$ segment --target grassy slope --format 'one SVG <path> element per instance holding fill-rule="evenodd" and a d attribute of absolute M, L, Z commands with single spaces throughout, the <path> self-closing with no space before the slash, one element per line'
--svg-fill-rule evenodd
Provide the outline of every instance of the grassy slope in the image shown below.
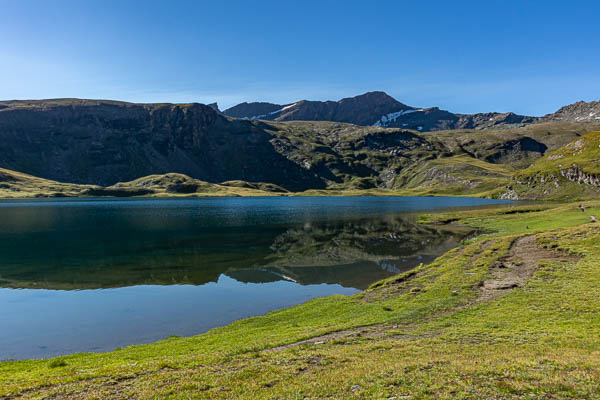
<path fill-rule="evenodd" d="M 485 210 L 427 216 L 424 222 L 454 221 L 494 231 L 442 256 L 432 263 L 405 274 L 373 285 L 370 290 L 350 297 L 336 296 L 312 300 L 298 306 L 243 320 L 192 338 L 172 338 L 150 345 L 134 346 L 103 354 L 79 354 L 48 360 L 0 363 L 0 396 L 21 393 L 33 396 L 59 395 L 99 398 L 127 397 L 220 398 L 384 398 L 409 395 L 414 398 L 598 398 L 600 394 L 600 310 L 598 262 L 600 258 L 600 229 L 572 205 Z M 537 233 L 538 244 L 580 254 L 579 262 L 543 262 L 527 286 L 491 302 L 476 303 L 477 287 L 488 275 L 488 269 L 500 257 L 506 254 L 516 236 Z M 266 349 L 334 331 L 377 324 L 378 335 L 360 335 L 293 347 L 275 352 Z M 600 215 L 600 202 L 586 204 L 592 214 Z"/>
<path fill-rule="evenodd" d="M 118 183 L 109 187 L 63 183 L 36 177 L 26 174 L 0 168 L 0 198 L 66 197 L 105 196 L 130 197 L 138 195 L 159 197 L 220 196 L 270 196 L 285 193 L 285 189 L 273 184 L 265 183 L 252 183 L 241 181 L 232 181 L 215 184 L 194 179 L 182 174 L 171 173 L 160 175 L 152 175 L 140 178 L 133 181 Z"/>
<path fill-rule="evenodd" d="M 520 198 L 540 198 L 551 199 L 574 200 L 600 195 L 600 186 L 578 182 L 569 179 L 562 174 L 568 169 L 577 168 L 584 174 L 598 178 L 600 174 L 600 132 L 591 132 L 579 138 L 538 160 L 529 167 L 516 173 L 510 186 L 518 193 Z"/>
<path fill-rule="evenodd" d="M 48 196 L 56 196 L 56 192 L 64 196 L 79 196 L 81 192 L 93 186 L 89 185 L 80 185 L 58 182 L 41 178 L 18 172 L 0 168 L 0 198 L 18 198 L 37 197 L 41 195 Z"/>
<path fill-rule="evenodd" d="M 492 197 L 500 188 L 505 186 L 513 171 L 512 167 L 501 164 L 492 164 L 463 154 L 451 157 L 439 158 L 423 164 L 412 170 L 406 183 L 406 187 L 415 190 L 420 190 L 424 194 L 451 195 L 458 194 L 471 196 Z"/>
<path fill-rule="evenodd" d="M 432 167 L 443 167 L 446 163 L 451 169 L 445 168 L 457 181 L 455 185 L 441 184 L 423 179 L 419 182 L 403 189 L 361 188 L 358 180 L 353 180 L 354 184 L 333 186 L 326 190 L 310 190 L 302 192 L 289 192 L 274 184 L 258 182 L 232 181 L 215 184 L 194 179 L 182 174 L 173 173 L 147 176 L 128 182 L 121 182 L 109 187 L 62 183 L 0 168 L 0 198 L 12 199 L 21 198 L 76 197 L 90 197 L 105 196 L 128 197 L 140 196 L 153 197 L 212 197 L 216 196 L 229 197 L 289 195 L 310 196 L 415 196 L 421 195 L 434 196 L 452 195 L 490 197 L 509 181 L 505 167 L 471 159 L 461 165 L 455 166 L 456 159 L 462 159 L 458 157 L 432 161 Z M 188 193 L 168 190 L 170 185 L 177 185 L 195 187 Z M 488 175 L 489 166 L 501 172 Z M 428 163 L 419 168 L 421 172 L 426 172 Z M 470 172 L 480 170 L 481 174 Z M 480 164 L 489 164 L 481 168 Z"/>

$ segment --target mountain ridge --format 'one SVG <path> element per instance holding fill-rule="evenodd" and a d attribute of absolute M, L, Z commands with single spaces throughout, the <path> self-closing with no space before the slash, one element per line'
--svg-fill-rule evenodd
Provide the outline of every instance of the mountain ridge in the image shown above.
<path fill-rule="evenodd" d="M 595 122 L 600 120 L 600 100 L 587 103 L 582 101 L 565 106 L 555 112 L 541 117 L 522 115 L 511 112 L 490 112 L 469 114 L 452 112 L 435 107 L 422 108 L 409 106 L 398 101 L 383 91 L 374 91 L 336 101 L 318 101 L 300 100 L 286 105 L 264 102 L 244 102 L 223 111 L 224 115 L 238 118 L 280 121 L 302 120 L 343 122 L 366 126 L 396 127 L 424 131 L 432 131 L 454 129 L 483 129 L 501 127 L 516 127 L 528 124 L 551 121 Z"/>
<path fill-rule="evenodd" d="M 491 127 L 429 131 L 322 121 L 275 121 L 240 119 L 224 116 L 213 107 L 196 103 L 184 104 L 141 104 L 104 100 L 71 99 L 0 101 L 0 167 L 57 182 L 101 186 L 108 189 L 92 188 L 87 195 L 120 195 L 123 188 L 113 188 L 117 183 L 134 181 L 141 177 L 174 173 L 213 184 L 231 181 L 246 182 L 263 182 L 291 192 L 318 191 L 407 191 L 413 194 L 459 194 L 485 196 L 499 195 L 516 169 L 528 167 L 536 160 L 588 132 L 600 130 L 600 121 L 589 122 L 540 119 L 532 124 L 514 124 L 514 114 L 501 114 L 499 120 L 510 122 L 498 129 L 493 114 L 483 114 L 480 118 Z M 183 192 L 202 186 L 183 181 L 177 184 Z M 128 188 L 124 192 L 144 195 L 145 188 Z M 411 116 L 419 112 L 406 107 L 401 113 Z M 344 102 L 349 109 L 356 105 L 356 100 Z M 339 105 L 333 105 L 331 110 L 339 112 Z M 160 187 L 155 193 L 165 191 Z"/>
<path fill-rule="evenodd" d="M 491 112 L 487 113 L 465 114 L 454 113 L 435 107 L 424 108 L 412 107 L 398 101 L 383 91 L 374 91 L 336 101 L 313 101 L 303 100 L 283 105 L 263 102 L 249 103 L 245 102 L 224 110 L 222 114 L 238 118 L 271 120 L 276 121 L 305 120 L 324 120 L 336 122 L 343 122 L 366 126 L 398 127 L 423 131 L 454 129 L 482 129 L 500 125 L 516 125 L 536 122 L 540 118 L 520 115 L 511 112 L 503 113 Z"/>
<path fill-rule="evenodd" d="M 582 101 L 581 101 L 564 106 L 555 112 L 544 116 L 543 119 L 547 121 L 572 121 L 585 122 L 600 121 L 600 101 L 592 101 L 588 102 Z"/>

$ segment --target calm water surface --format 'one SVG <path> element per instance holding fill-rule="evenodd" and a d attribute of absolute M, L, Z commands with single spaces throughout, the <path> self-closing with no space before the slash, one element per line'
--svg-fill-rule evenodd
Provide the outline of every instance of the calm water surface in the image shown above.
<path fill-rule="evenodd" d="M 173 335 L 190 336 L 241 318 L 300 303 L 314 297 L 355 293 L 376 281 L 426 262 L 456 245 L 470 232 L 415 225 L 416 211 L 491 205 L 500 201 L 464 198 L 307 197 L 267 197 L 263 198 L 190 199 L 68 200 L 0 201 L 0 359 L 39 358 L 84 351 L 105 351 L 126 345 L 151 342 Z"/>

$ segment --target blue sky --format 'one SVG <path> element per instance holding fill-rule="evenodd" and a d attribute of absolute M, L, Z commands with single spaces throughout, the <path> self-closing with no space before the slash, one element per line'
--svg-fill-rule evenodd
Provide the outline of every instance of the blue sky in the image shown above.
<path fill-rule="evenodd" d="M 456 112 L 512 111 L 539 116 L 578 100 L 600 99 L 600 1 L 582 1 L 330 1 L 174 1 L 0 0 L 0 99 L 70 97 L 115 99 L 140 102 L 218 102 L 222 109 L 244 101 L 266 101 L 287 103 L 300 99 L 335 100 L 373 90 L 384 90 L 400 101 L 415 106 L 436 106 Z"/>

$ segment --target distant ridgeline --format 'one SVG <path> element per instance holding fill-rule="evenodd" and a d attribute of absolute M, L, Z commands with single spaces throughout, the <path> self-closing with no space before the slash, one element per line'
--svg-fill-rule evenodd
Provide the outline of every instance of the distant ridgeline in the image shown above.
<path fill-rule="evenodd" d="M 549 195 L 535 190 L 519 190 L 515 173 L 588 132 L 600 130 L 600 102 L 576 103 L 544 117 L 528 117 L 511 113 L 455 114 L 436 108 L 415 108 L 401 103 L 382 92 L 371 92 L 363 95 L 338 101 L 300 101 L 286 105 L 263 103 L 244 103 L 220 112 L 216 104 L 136 104 L 116 101 L 69 99 L 0 102 L 0 169 L 0 197 L 107 195 L 193 195 L 204 194 L 237 195 L 280 193 L 314 190 L 400 191 L 407 194 L 463 194 L 494 197 L 537 198 Z M 580 185 L 596 185 L 597 180 L 590 178 L 573 179 Z M 584 195 L 595 191 L 583 190 L 578 192 Z"/>

